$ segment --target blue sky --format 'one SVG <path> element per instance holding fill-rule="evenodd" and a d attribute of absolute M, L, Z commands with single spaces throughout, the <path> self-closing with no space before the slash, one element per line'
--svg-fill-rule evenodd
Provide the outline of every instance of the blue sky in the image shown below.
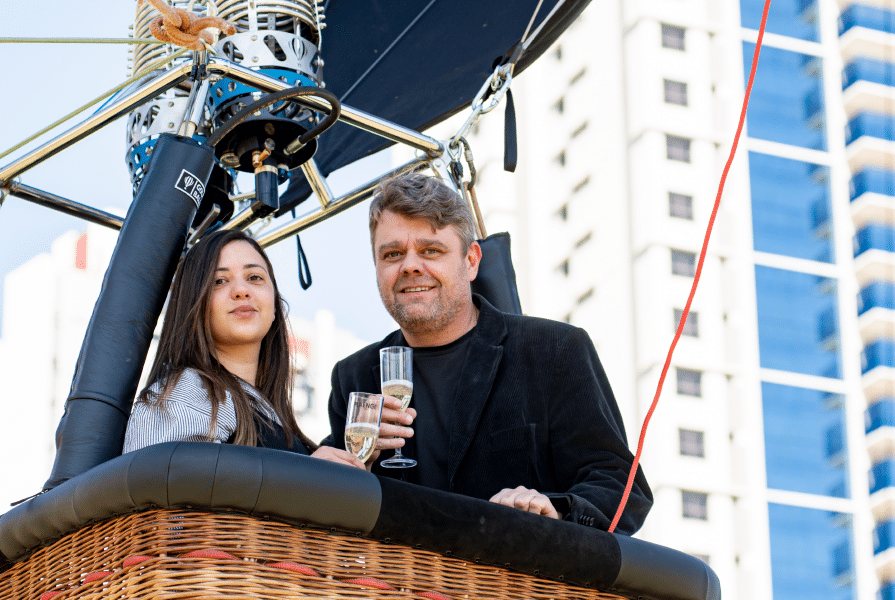
<path fill-rule="evenodd" d="M 0 69 L 5 84 L 0 99 L 0 153 L 79 106 L 124 81 L 127 67 L 127 45 L 47 44 L 0 44 Z M 303 291 L 298 284 L 295 243 L 289 239 L 270 249 L 277 276 L 294 315 L 312 320 L 317 309 L 328 308 L 336 314 L 336 326 L 354 331 L 361 338 L 374 342 L 396 327 L 382 307 L 377 293 L 366 225 L 365 207 L 358 206 L 302 234 L 302 242 L 310 262 L 314 282 L 309 291 Z M 126 208 L 132 199 L 131 185 L 125 161 L 125 119 L 121 119 L 19 177 L 22 183 L 92 206 Z M 50 0 L 38 3 L 0 0 L 0 37 L 84 37 L 125 38 L 132 23 L 136 1 L 126 0 L 102 3 L 102 10 L 87 10 L 92 5 Z M 82 230 L 85 224 L 78 219 L 11 197 L 0 208 L 0 293 L 5 274 L 42 252 L 48 251 L 53 240 L 68 230 Z M 389 169 L 389 156 L 372 157 L 329 178 L 335 194 L 346 191 Z M 78 122 L 80 117 L 0 161 L 0 167 Z"/>

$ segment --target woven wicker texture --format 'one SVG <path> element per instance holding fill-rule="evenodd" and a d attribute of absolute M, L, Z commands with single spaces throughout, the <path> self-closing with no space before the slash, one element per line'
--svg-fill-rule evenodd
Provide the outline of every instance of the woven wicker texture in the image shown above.
<path fill-rule="evenodd" d="M 312 529 L 300 528 L 243 515 L 181 511 L 150 511 L 121 517 L 86 527 L 39 551 L 0 574 L 0 599 L 34 600 L 103 599 L 255 599 L 316 598 L 351 599 L 355 598 L 457 600 L 466 598 L 619 600 L 624 597 L 446 557 L 435 553 Z"/>

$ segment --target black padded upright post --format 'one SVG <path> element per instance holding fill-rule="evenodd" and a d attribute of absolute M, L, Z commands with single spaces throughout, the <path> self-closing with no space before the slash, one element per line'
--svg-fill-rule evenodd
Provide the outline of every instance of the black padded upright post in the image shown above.
<path fill-rule="evenodd" d="M 479 294 L 495 307 L 504 312 L 521 315 L 522 311 L 517 287 L 515 271 L 513 266 L 510 249 L 510 237 L 507 232 L 493 234 L 482 240 L 478 240 L 482 250 L 482 256 L 477 277 L 471 283 L 471 291 Z"/>
<path fill-rule="evenodd" d="M 154 330 L 185 243 L 188 230 L 203 196 L 214 162 L 213 149 L 188 138 L 164 133 L 156 144 L 148 171 L 130 208 L 108 268 L 83 342 L 65 411 L 56 432 L 57 451 L 52 473 L 44 488 L 51 488 L 120 454 L 127 421 Z"/>

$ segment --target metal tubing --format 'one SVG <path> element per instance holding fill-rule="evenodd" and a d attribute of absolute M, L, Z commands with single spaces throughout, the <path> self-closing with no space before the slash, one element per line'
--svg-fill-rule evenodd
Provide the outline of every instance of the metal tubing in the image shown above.
<path fill-rule="evenodd" d="M 265 248 L 284 240 L 357 204 L 372 196 L 381 180 L 387 177 L 399 176 L 415 170 L 420 167 L 428 164 L 428 160 L 424 158 L 417 158 L 378 178 L 374 179 L 331 202 L 326 208 L 322 208 L 308 215 L 294 219 L 256 240 L 261 246 Z"/>
<path fill-rule="evenodd" d="M 443 147 L 439 141 L 431 137 L 342 104 L 341 109 L 340 121 L 392 141 L 402 143 L 432 155 L 442 155 Z M 210 73 L 216 73 L 262 90 L 272 92 L 292 87 L 287 83 L 218 57 L 211 57 L 207 68 Z M 324 100 L 311 96 L 294 99 L 294 101 L 312 109 L 327 112 L 330 105 Z"/>
<path fill-rule="evenodd" d="M 254 220 L 255 213 L 254 206 L 254 202 L 223 224 L 220 228 L 226 230 L 241 230 L 248 226 L 250 222 Z"/>
<path fill-rule="evenodd" d="M 203 110 L 210 86 L 210 81 L 206 78 L 201 81 L 197 87 L 194 81 L 194 86 L 190 93 L 187 106 L 184 112 L 183 120 L 180 126 L 178 134 L 187 137 L 192 137 L 196 130 L 201 119 Z"/>
<path fill-rule="evenodd" d="M 100 110 L 82 122 L 0 170 L 0 187 L 24 172 L 114 121 L 137 106 L 173 87 L 187 78 L 192 67 L 192 61 L 172 68 L 133 92 Z"/>
<path fill-rule="evenodd" d="M 84 220 L 117 230 L 121 229 L 124 223 L 124 219 L 115 215 L 90 207 L 20 183 L 15 183 L 10 187 L 9 195 L 80 218 Z"/>
<path fill-rule="evenodd" d="M 299 166 L 301 169 L 314 193 L 318 199 L 323 209 L 333 202 L 334 198 L 326 180 L 322 174 L 313 158 Z"/>

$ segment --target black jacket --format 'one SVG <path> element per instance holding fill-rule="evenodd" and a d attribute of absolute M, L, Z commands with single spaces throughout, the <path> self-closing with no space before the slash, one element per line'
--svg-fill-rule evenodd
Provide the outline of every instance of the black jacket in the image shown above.
<path fill-rule="evenodd" d="M 487 500 L 502 489 L 521 485 L 546 494 L 566 519 L 607 530 L 621 498 L 633 457 L 627 446 L 623 423 L 608 381 L 589 336 L 580 328 L 544 319 L 500 313 L 478 295 L 473 298 L 481 309 L 459 382 L 448 447 L 450 492 Z M 407 344 L 399 330 L 337 363 L 333 370 L 329 414 L 333 434 L 322 443 L 344 448 L 344 427 L 349 392 L 356 391 L 380 393 L 379 348 Z M 652 494 L 640 468 L 617 532 L 631 534 L 640 528 L 652 504 Z M 415 469 L 425 469 L 426 464 L 409 469 L 385 469 L 376 464 L 372 469 L 379 475 L 404 478 L 413 483 Z M 414 456 L 414 437 L 406 443 L 410 456 Z M 385 451 L 380 459 L 392 456 Z"/>

